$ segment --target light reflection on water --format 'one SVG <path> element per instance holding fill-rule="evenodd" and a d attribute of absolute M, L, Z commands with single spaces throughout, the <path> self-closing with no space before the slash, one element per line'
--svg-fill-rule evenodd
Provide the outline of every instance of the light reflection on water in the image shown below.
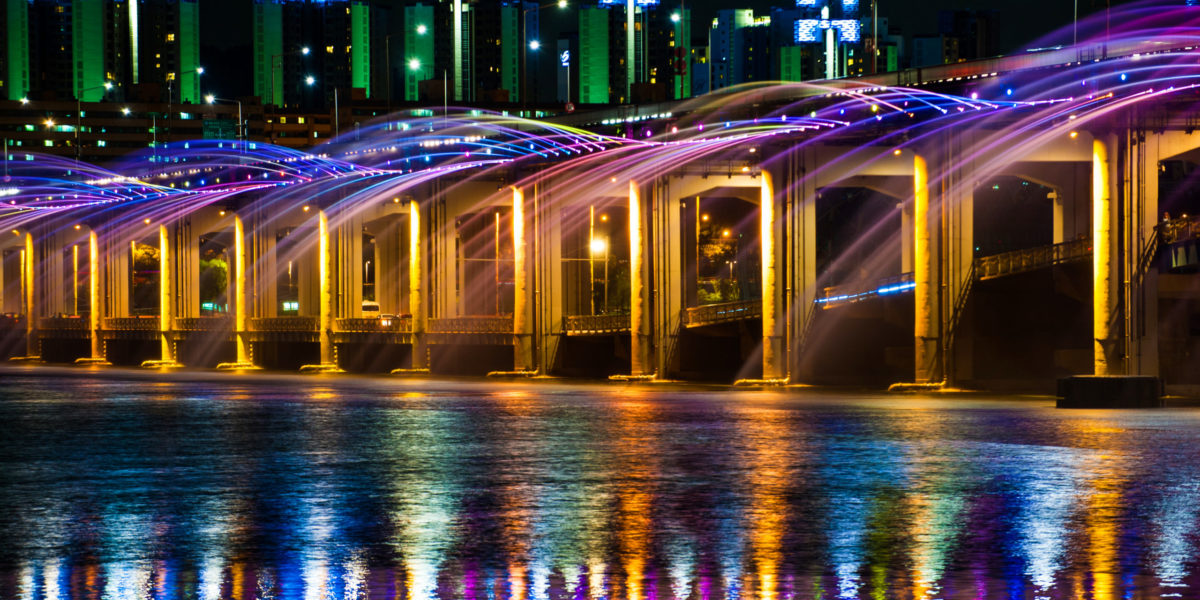
<path fill-rule="evenodd" d="M 1194 596 L 1200 492 L 1200 410 L 1178 409 L 1151 412 L 1055 411 L 1045 401 L 732 392 L 689 389 L 304 379 L 176 377 L 161 379 L 76 378 L 65 388 L 60 377 L 0 371 L 0 598 L 45 599 L 206 598 L 609 599 L 838 598 L 1109 598 Z"/>

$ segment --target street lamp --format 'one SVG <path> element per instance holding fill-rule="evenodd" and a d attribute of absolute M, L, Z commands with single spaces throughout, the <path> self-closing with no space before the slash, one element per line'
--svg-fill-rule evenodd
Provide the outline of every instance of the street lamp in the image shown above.
<path fill-rule="evenodd" d="M 298 53 L 304 56 L 308 56 L 312 50 L 307 46 L 303 46 L 297 50 L 275 54 L 270 57 L 271 87 L 271 104 L 278 107 L 278 100 L 275 95 L 275 69 L 276 59 L 282 59 L 282 57 Z M 282 60 L 280 60 L 280 68 L 282 68 Z"/>
<path fill-rule="evenodd" d="M 564 9 L 568 7 L 568 0 L 556 0 L 558 1 L 538 5 L 522 10 L 521 27 L 521 58 L 520 88 L 522 107 L 527 104 L 526 89 L 527 70 L 526 57 L 527 59 L 526 46 L 527 28 L 526 23 L 528 13 L 532 11 L 536 13 L 542 8 L 546 8 L 552 6 L 556 6 L 560 9 Z M 534 40 L 528 44 L 529 49 L 536 51 L 540 46 L 540 42 Z"/>
<path fill-rule="evenodd" d="M 175 74 L 171 73 L 168 77 L 168 110 L 166 114 L 166 128 L 167 144 L 170 140 L 170 129 L 171 115 L 173 108 L 173 84 L 175 80 Z M 179 76 L 180 77 L 194 73 L 201 76 L 205 71 L 204 67 L 199 66 L 194 69 L 180 73 Z M 199 88 L 198 82 L 196 87 Z"/>
<path fill-rule="evenodd" d="M 244 149 L 244 126 L 241 100 L 235 100 L 219 98 L 212 94 L 210 94 L 205 97 L 206 102 L 211 105 L 217 102 L 235 102 L 238 107 L 238 123 L 236 132 L 236 136 L 238 141 L 239 149 Z"/>
<path fill-rule="evenodd" d="M 77 100 L 76 123 L 74 134 L 75 159 L 77 165 L 80 158 L 80 148 L 79 131 L 81 127 L 81 96 L 86 92 L 102 88 L 106 91 L 112 90 L 113 85 L 113 81 L 106 81 L 101 85 L 82 89 L 77 92 Z M 23 103 L 28 102 L 24 98 Z M 50 122 L 52 127 L 52 122 L 48 120 Z"/>

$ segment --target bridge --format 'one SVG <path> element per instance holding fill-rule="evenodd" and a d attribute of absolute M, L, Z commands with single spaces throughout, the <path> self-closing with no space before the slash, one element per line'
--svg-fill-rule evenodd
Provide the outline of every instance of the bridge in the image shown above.
<path fill-rule="evenodd" d="M 914 81 L 829 82 L 758 87 L 638 116 L 585 115 L 540 122 L 487 113 L 411 111 L 382 120 L 312 154 L 246 142 L 182 142 L 107 168 L 25 153 L 6 164 L 0 332 L 14 358 L 172 366 L 302 368 L 307 371 L 494 372 L 510 375 L 598 374 L 667 379 L 721 375 L 761 382 L 819 382 L 838 371 L 839 311 L 859 329 L 856 363 L 872 373 L 930 384 L 989 380 L 988 365 L 1036 360 L 1049 366 L 1040 377 L 1076 373 L 1155 375 L 1187 372 L 1187 358 L 1161 351 L 1191 344 L 1177 335 L 1178 314 L 1159 314 L 1160 307 L 1191 302 L 1195 246 L 1191 216 L 1161 221 L 1162 208 L 1190 203 L 1159 195 L 1167 165 L 1200 163 L 1200 143 L 1191 121 L 1200 49 L 1112 42 L 1090 61 L 1075 48 L 1019 61 L 1007 72 L 991 63 L 967 74 L 939 73 L 942 84 L 971 83 L 954 94 Z M 1047 219 L 1025 219 L 1045 243 L 981 256 L 994 221 L 1015 217 L 994 211 L 981 220 L 983 198 L 1005 181 L 1039 190 Z M 822 212 L 852 196 L 889 208 L 847 234 L 845 222 Z M 1038 299 L 1070 316 L 1058 324 L 1039 320 Z M 1031 305 L 1009 314 L 989 285 Z M 1008 333 L 994 319 L 1012 319 Z M 1021 321 L 1055 329 L 1050 335 Z"/>

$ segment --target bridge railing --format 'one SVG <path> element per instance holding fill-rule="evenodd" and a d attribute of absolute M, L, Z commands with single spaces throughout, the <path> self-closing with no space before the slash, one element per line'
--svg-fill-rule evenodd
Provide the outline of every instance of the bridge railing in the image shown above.
<path fill-rule="evenodd" d="M 155 316 L 137 316 L 133 317 L 122 317 L 104 318 L 103 323 L 105 329 L 115 331 L 158 331 L 160 328 L 160 319 Z"/>
<path fill-rule="evenodd" d="M 38 328 L 42 330 L 77 331 L 87 331 L 89 321 L 88 317 L 70 316 L 66 317 L 43 317 L 38 320 Z"/>
<path fill-rule="evenodd" d="M 513 334 L 513 320 L 511 316 L 461 316 L 430 319 L 428 333 L 455 334 Z"/>
<path fill-rule="evenodd" d="M 753 318 L 758 318 L 762 316 L 762 299 L 750 299 L 734 302 L 718 303 L 686 308 L 684 315 L 684 327 L 697 327 Z"/>
<path fill-rule="evenodd" d="M 569 315 L 564 318 L 564 330 L 569 335 L 599 335 L 630 332 L 631 327 L 630 314 L 609 314 L 607 315 Z"/>
<path fill-rule="evenodd" d="M 825 287 L 822 292 L 822 296 L 813 302 L 824 309 L 864 300 L 872 297 L 908 291 L 913 288 L 913 273 L 904 273 L 899 275 L 891 276 L 875 280 L 850 284 Z"/>
<path fill-rule="evenodd" d="M 980 281 L 1029 271 L 1063 263 L 1088 258 L 1092 253 L 1092 238 L 1083 238 L 1053 245 L 1019 250 L 978 258 L 974 265 L 976 276 Z"/>
<path fill-rule="evenodd" d="M 350 318 L 335 319 L 335 327 L 337 331 L 349 333 L 412 333 L 412 320 L 410 316 L 383 315 L 378 317 Z"/>
<path fill-rule="evenodd" d="M 253 331 L 262 332 L 308 332 L 319 331 L 319 318 L 310 316 L 290 316 L 286 317 L 254 318 L 250 320 L 250 326 Z"/>
<path fill-rule="evenodd" d="M 1165 220 L 1157 226 L 1161 236 L 1162 243 L 1167 244 L 1173 244 L 1195 239 L 1200 238 L 1200 216 L 1192 216 L 1184 215 L 1181 217 Z"/>
<path fill-rule="evenodd" d="M 174 320 L 175 329 L 179 331 L 207 331 L 232 330 L 232 318 L 225 316 L 206 316 L 204 317 L 179 317 Z"/>

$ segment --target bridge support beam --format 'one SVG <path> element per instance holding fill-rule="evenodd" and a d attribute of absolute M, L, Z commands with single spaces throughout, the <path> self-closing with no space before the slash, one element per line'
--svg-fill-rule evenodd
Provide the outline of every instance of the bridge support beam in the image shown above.
<path fill-rule="evenodd" d="M 781 256 L 784 216 L 778 202 L 779 196 L 775 193 L 774 178 L 769 171 L 763 170 L 761 174 L 760 229 L 762 285 L 762 379 L 767 380 L 786 380 L 788 376 L 787 347 L 785 337 L 787 317 L 783 273 L 784 262 Z"/>
<path fill-rule="evenodd" d="M 247 299 L 249 290 L 247 272 L 247 247 L 253 244 L 253 239 L 248 245 L 243 218 L 240 214 L 234 213 L 233 218 L 234 229 L 233 234 L 233 251 L 230 282 L 232 305 L 232 324 L 235 349 L 235 360 L 231 363 L 221 363 L 216 366 L 220 370 L 248 370 L 257 368 L 253 362 L 249 333 L 248 304 Z"/>
<path fill-rule="evenodd" d="M 1101 376 L 1124 374 L 1124 368 L 1119 340 L 1115 334 L 1118 326 L 1117 286 L 1118 280 L 1117 259 L 1118 241 L 1116 236 L 1119 204 L 1113 200 L 1113 184 L 1117 175 L 1112 162 L 1117 138 L 1110 136 L 1097 136 L 1093 142 L 1093 305 L 1094 375 Z"/>
<path fill-rule="evenodd" d="M 331 249 L 329 220 L 326 211 L 322 209 L 317 214 L 316 275 L 318 322 L 319 364 L 301 366 L 301 372 L 312 373 L 335 373 L 340 371 L 336 361 L 335 350 L 332 337 L 334 324 L 334 294 L 333 249 Z"/>
<path fill-rule="evenodd" d="M 530 268 L 526 235 L 529 228 L 528 216 L 532 211 L 527 210 L 526 195 L 524 190 L 514 186 L 512 190 L 512 233 L 514 264 L 514 294 L 513 317 L 514 349 L 514 371 L 530 371 L 535 370 L 532 321 L 533 303 Z"/>
<path fill-rule="evenodd" d="M 919 384 L 941 381 L 941 366 L 938 359 L 940 344 L 937 315 L 936 249 L 932 235 L 936 230 L 936 218 L 930 208 L 929 169 L 924 155 L 915 154 L 914 159 L 914 199 L 913 203 L 914 249 L 913 257 L 914 293 L 915 382 Z"/>
<path fill-rule="evenodd" d="M 630 300 L 631 347 L 631 375 L 637 377 L 655 375 L 651 333 L 648 306 L 647 266 L 645 260 L 646 250 L 645 237 L 647 224 L 638 183 L 630 180 L 628 193 L 631 285 Z"/>
<path fill-rule="evenodd" d="M 36 273 L 36 263 L 34 239 L 32 232 L 26 231 L 23 236 L 24 240 L 24 247 L 21 251 L 21 273 L 22 311 L 25 321 L 26 355 L 20 358 L 26 360 L 38 360 L 40 355 L 36 327 L 38 312 L 35 302 L 37 297 L 35 293 Z"/>
<path fill-rule="evenodd" d="M 177 361 L 172 331 L 175 312 L 175 302 L 174 291 L 176 275 L 172 258 L 172 248 L 170 232 L 166 224 L 158 224 L 159 252 L 159 325 L 160 359 L 143 361 L 142 366 L 149 368 L 173 368 L 181 366 Z"/>
<path fill-rule="evenodd" d="M 89 312 L 88 317 L 88 326 L 90 346 L 90 357 L 79 359 L 75 362 L 83 364 L 104 365 L 108 364 L 103 352 L 103 346 L 101 338 L 102 318 L 102 312 L 100 290 L 101 271 L 99 238 L 97 233 L 94 229 L 90 229 L 88 235 L 88 263 L 87 282 Z"/>
<path fill-rule="evenodd" d="M 411 369 L 428 370 L 428 356 L 425 337 L 427 322 L 428 305 L 426 297 L 425 251 L 426 253 L 425 229 L 422 220 L 420 203 L 415 199 L 409 202 L 409 259 L 408 280 L 409 290 L 408 295 L 411 318 L 412 338 Z"/>

